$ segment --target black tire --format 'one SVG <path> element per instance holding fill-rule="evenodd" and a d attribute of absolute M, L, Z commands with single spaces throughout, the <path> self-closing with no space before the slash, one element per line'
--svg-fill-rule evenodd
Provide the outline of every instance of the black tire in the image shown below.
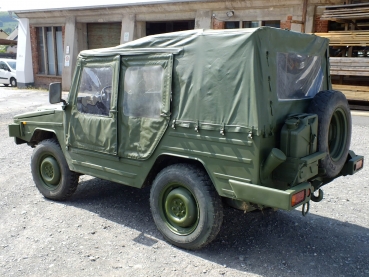
<path fill-rule="evenodd" d="M 352 124 L 351 121 L 351 114 L 347 100 L 344 94 L 340 91 L 328 90 L 319 92 L 313 99 L 309 107 L 308 112 L 318 114 L 318 151 L 329 153 L 320 163 L 320 167 L 326 171 L 325 176 L 328 178 L 336 177 L 342 169 L 346 161 L 350 145 Z"/>
<path fill-rule="evenodd" d="M 150 204 L 153 218 L 157 227 L 167 241 L 179 247 L 192 250 L 199 249 L 212 241 L 217 235 L 220 229 L 223 219 L 223 208 L 221 199 L 217 193 L 209 177 L 205 171 L 195 166 L 186 164 L 176 164 L 163 169 L 157 176 L 154 181 L 151 189 L 150 200 Z"/>
<path fill-rule="evenodd" d="M 49 140 L 45 140 L 39 143 L 34 150 L 31 159 L 31 168 L 33 179 L 38 189 L 45 198 L 62 201 L 70 197 L 77 190 L 79 176 L 78 174 L 70 170 L 60 146 L 57 140 L 51 139 Z"/>
<path fill-rule="evenodd" d="M 12 77 L 10 80 L 10 84 L 12 87 L 16 87 L 17 86 L 17 82 L 15 78 Z"/>
<path fill-rule="evenodd" d="M 8 87 L 10 85 L 8 84 L 2 84 L 6 87 Z"/>

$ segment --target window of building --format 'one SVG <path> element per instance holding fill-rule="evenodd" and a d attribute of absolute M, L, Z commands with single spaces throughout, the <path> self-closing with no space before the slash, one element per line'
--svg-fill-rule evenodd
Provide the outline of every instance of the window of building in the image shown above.
<path fill-rule="evenodd" d="M 63 57 L 64 55 L 63 50 L 62 31 L 62 27 L 38 27 L 37 30 L 38 56 L 39 74 L 52 75 L 61 75 L 63 67 Z"/>
<path fill-rule="evenodd" d="M 267 26 L 276 28 L 280 28 L 280 21 L 276 20 L 271 20 L 267 21 L 262 21 L 262 26 Z"/>
<path fill-rule="evenodd" d="M 259 21 L 243 21 L 242 24 L 243 28 L 254 28 L 259 27 Z"/>
<path fill-rule="evenodd" d="M 238 21 L 226 21 L 225 24 L 225 29 L 235 29 L 240 28 L 240 22 Z"/>
<path fill-rule="evenodd" d="M 230 29 L 247 28 L 255 28 L 260 26 L 260 25 L 259 21 L 226 21 L 225 24 L 225 29 Z"/>
<path fill-rule="evenodd" d="M 188 20 L 186 21 L 177 21 L 157 22 L 146 22 L 146 35 L 151 35 L 160 34 L 164 33 L 181 31 L 194 29 L 195 25 L 195 21 L 193 20 Z"/>

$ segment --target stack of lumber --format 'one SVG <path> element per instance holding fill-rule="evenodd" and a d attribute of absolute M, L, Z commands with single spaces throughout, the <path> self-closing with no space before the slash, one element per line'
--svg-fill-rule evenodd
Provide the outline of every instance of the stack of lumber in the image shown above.
<path fill-rule="evenodd" d="M 330 40 L 329 46 L 333 46 L 369 46 L 369 31 L 331 31 L 327 33 L 315 33 L 315 35 L 327 38 Z"/>
<path fill-rule="evenodd" d="M 368 19 L 369 15 L 369 3 L 364 3 L 362 4 L 338 5 L 332 6 L 327 6 L 322 16 L 321 15 L 321 20 L 341 21 L 348 20 L 364 19 Z"/>
<path fill-rule="evenodd" d="M 346 85 L 332 84 L 333 89 L 336 90 L 343 92 L 348 100 L 367 101 L 369 101 L 369 87 L 367 86 L 356 86 Z"/>
<path fill-rule="evenodd" d="M 331 75 L 336 75 L 357 76 L 369 76 L 369 58 L 364 58 L 334 57 L 330 57 L 330 71 Z"/>

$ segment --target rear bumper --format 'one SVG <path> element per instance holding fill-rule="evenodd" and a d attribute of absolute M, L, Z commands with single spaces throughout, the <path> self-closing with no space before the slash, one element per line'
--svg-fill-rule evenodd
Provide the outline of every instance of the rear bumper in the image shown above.
<path fill-rule="evenodd" d="M 229 180 L 229 184 L 230 184 L 238 200 L 244 201 L 257 204 L 280 209 L 287 210 L 291 210 L 296 208 L 309 201 L 313 190 L 314 190 L 310 182 L 304 182 L 292 188 L 285 191 L 266 187 L 242 182 L 234 180 Z M 292 200 L 292 196 L 301 191 L 305 191 L 305 195 L 304 200 L 293 206 L 291 204 Z"/>
<path fill-rule="evenodd" d="M 348 154 L 347 160 L 342 170 L 341 171 L 341 175 L 345 176 L 350 175 L 352 175 L 363 169 L 364 165 L 364 157 L 359 155 L 357 155 L 353 152 L 355 151 L 350 150 Z"/>

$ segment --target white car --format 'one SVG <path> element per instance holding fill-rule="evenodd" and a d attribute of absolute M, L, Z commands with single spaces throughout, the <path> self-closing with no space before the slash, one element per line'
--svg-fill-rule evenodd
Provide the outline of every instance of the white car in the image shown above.
<path fill-rule="evenodd" d="M 12 87 L 16 87 L 17 85 L 16 72 L 16 60 L 12 59 L 0 59 L 0 84 L 4 84 L 6 86 L 11 85 Z"/>

